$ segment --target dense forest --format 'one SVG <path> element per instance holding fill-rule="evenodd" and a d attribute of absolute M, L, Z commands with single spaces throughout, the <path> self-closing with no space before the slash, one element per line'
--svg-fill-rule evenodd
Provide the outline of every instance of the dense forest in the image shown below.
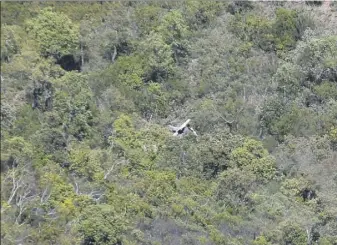
<path fill-rule="evenodd" d="M 337 2 L 324 1 L 280 2 L 216 1 L 209 0 L 157 1 L 137 1 L 85 2 L 1 2 L 1 245 L 32 244 L 172 245 L 238 245 L 242 244 L 263 245 L 337 245 Z M 182 137 L 174 137 L 168 125 L 178 126 L 188 119 L 198 135 L 187 134 Z"/>

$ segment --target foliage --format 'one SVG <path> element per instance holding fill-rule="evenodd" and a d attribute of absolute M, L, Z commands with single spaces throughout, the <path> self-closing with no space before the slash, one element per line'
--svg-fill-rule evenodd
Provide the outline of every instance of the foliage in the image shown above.
<path fill-rule="evenodd" d="M 335 81 L 336 75 L 336 51 L 337 53 L 336 42 L 337 38 L 336 35 L 332 35 L 320 39 L 314 38 L 300 43 L 294 51 L 292 59 L 293 63 L 300 65 L 302 70 L 306 75 L 309 82 L 313 83 L 318 84 L 325 80 Z"/>
<path fill-rule="evenodd" d="M 4 152 L 8 154 L 8 157 L 12 158 L 14 162 L 20 163 L 28 160 L 32 158 L 33 154 L 33 150 L 31 144 L 27 142 L 21 137 L 14 137 L 5 141 L 4 148 Z"/>
<path fill-rule="evenodd" d="M 27 22 L 27 31 L 38 43 L 40 47 L 40 51 L 42 55 L 47 56 L 52 56 L 58 59 L 62 56 L 72 54 L 78 45 L 78 39 L 79 31 L 77 26 L 71 22 L 71 21 L 66 15 L 58 13 L 53 12 L 51 8 L 46 8 L 41 11 L 37 17 Z"/>
<path fill-rule="evenodd" d="M 160 35 L 152 31 L 139 45 L 140 54 L 145 61 L 146 59 L 145 65 L 146 63 L 146 69 L 145 80 L 148 81 L 160 82 L 167 78 L 173 71 L 174 67 L 174 60 L 173 60 L 171 47 L 165 43 L 164 38 Z"/>
<path fill-rule="evenodd" d="M 16 26 L 10 26 L 6 25 L 2 27 L 1 44 L 1 60 L 9 62 L 14 55 L 19 53 L 20 52 L 20 48 L 19 44 L 21 40 L 20 41 L 17 35 L 18 32 L 20 32 L 20 27 Z"/>
<path fill-rule="evenodd" d="M 140 29 L 140 31 L 143 35 L 147 35 L 156 28 L 159 24 L 160 18 L 160 14 L 162 10 L 160 7 L 151 5 L 145 5 L 143 6 L 138 6 L 135 10 L 135 17 L 138 21 L 136 22 Z"/>
<path fill-rule="evenodd" d="M 259 179 L 264 180 L 268 180 L 272 179 L 275 175 L 275 161 L 272 156 L 269 155 L 266 149 L 264 149 L 262 143 L 252 139 L 247 139 L 244 143 L 242 147 L 239 147 L 232 151 L 230 156 L 231 166 L 239 168 L 246 171 L 252 171 Z"/>
<path fill-rule="evenodd" d="M 300 40 L 307 28 L 314 28 L 314 23 L 311 21 L 310 16 L 297 12 L 298 11 L 284 8 L 277 8 L 275 12 L 276 16 L 274 20 L 270 20 L 265 17 L 258 16 L 254 14 L 250 14 L 246 16 L 242 15 L 236 14 L 231 25 L 231 30 L 240 36 L 244 40 L 252 41 L 260 48 L 266 51 L 272 51 L 276 50 L 282 52 L 285 50 L 289 50 L 294 49 L 298 40 Z"/>
<path fill-rule="evenodd" d="M 55 2 L 1 3 L 1 14 L 1 243 L 6 244 L 189 244 L 297 244 L 335 244 L 337 237 L 336 153 L 337 147 L 337 59 L 336 18 L 328 2 L 301 5 L 291 2 L 263 2 L 188 0 L 172 1 Z M 178 126 L 189 118 L 196 135 L 189 133 L 181 137 L 174 137 L 167 125 Z"/>
<path fill-rule="evenodd" d="M 217 1 L 212 2 L 201 0 L 203 1 L 187 0 L 189 1 L 186 1 L 184 12 L 188 15 L 186 16 L 190 27 L 194 29 L 199 29 L 200 27 L 204 27 L 210 25 L 212 22 L 221 12 L 225 8 L 227 4 L 225 2 Z"/>
<path fill-rule="evenodd" d="M 274 43 L 273 39 L 272 28 L 272 23 L 263 17 L 252 15 L 247 16 L 244 20 L 244 17 L 240 15 L 236 15 L 231 26 L 233 32 L 239 32 L 240 37 L 246 41 L 254 41 L 256 46 L 257 45 L 264 50 L 269 51 L 273 50 Z"/>
<path fill-rule="evenodd" d="M 80 176 L 84 176 L 88 178 L 90 180 L 94 180 L 99 181 L 97 180 L 103 179 L 103 171 L 101 166 L 100 165 L 103 160 L 104 160 L 102 151 L 96 150 L 92 150 L 81 147 L 82 148 L 76 149 L 71 149 L 69 158 L 70 164 L 70 171 L 72 171 L 76 174 Z"/>
<path fill-rule="evenodd" d="M 80 218 L 79 230 L 83 235 L 85 244 L 97 243 L 102 244 L 117 244 L 121 242 L 122 238 L 122 234 L 126 227 L 126 221 L 121 214 L 116 213 L 112 206 L 101 204 L 99 205 L 91 205 L 85 208 Z"/>
<path fill-rule="evenodd" d="M 247 205 L 250 201 L 250 194 L 254 189 L 256 185 L 256 177 L 253 173 L 244 171 L 236 168 L 223 172 L 219 178 L 219 182 L 216 193 L 218 200 L 224 202 L 229 203 L 233 208 Z"/>
<path fill-rule="evenodd" d="M 93 112 L 94 106 L 92 97 L 92 93 L 88 85 L 87 77 L 82 74 L 74 72 L 69 72 L 64 76 L 54 81 L 56 87 L 58 88 L 55 93 L 53 106 L 55 111 L 57 111 L 63 126 L 65 129 L 67 134 L 70 134 L 79 139 L 82 139 L 90 134 L 91 128 L 93 121 Z"/>
<path fill-rule="evenodd" d="M 120 71 L 124 71 L 122 73 L 118 75 L 118 79 L 121 84 L 122 82 L 122 86 L 126 87 L 127 86 L 133 89 L 137 89 L 141 88 L 143 84 L 143 80 L 142 79 L 144 75 L 144 71 L 142 65 L 142 60 L 138 57 L 134 57 L 127 56 L 119 58 L 116 64 L 116 70 Z"/>

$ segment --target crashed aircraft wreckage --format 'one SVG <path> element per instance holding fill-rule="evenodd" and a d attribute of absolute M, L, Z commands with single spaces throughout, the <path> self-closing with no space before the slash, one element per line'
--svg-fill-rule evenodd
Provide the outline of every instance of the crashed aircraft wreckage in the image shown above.
<path fill-rule="evenodd" d="M 198 136 L 194 129 L 191 127 L 189 123 L 190 123 L 190 119 L 189 119 L 185 122 L 181 125 L 182 126 L 176 127 L 169 125 L 169 127 L 173 133 L 173 136 L 178 136 L 183 137 L 181 136 L 185 135 L 191 131 L 192 131 L 195 136 Z"/>

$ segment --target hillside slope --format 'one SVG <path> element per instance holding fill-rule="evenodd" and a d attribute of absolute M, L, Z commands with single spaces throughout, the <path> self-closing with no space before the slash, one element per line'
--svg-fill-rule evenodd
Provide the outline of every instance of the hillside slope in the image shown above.
<path fill-rule="evenodd" d="M 333 2 L 262 2 L 188 0 L 184 1 L 40 2 L 1 2 L 1 244 L 113 244 L 117 245 L 146 244 L 204 244 L 305 245 L 309 244 L 332 245 L 337 244 L 337 30 L 337 5 Z M 198 135 L 189 134 L 181 138 L 172 136 L 168 125 L 179 125 L 189 118 Z"/>

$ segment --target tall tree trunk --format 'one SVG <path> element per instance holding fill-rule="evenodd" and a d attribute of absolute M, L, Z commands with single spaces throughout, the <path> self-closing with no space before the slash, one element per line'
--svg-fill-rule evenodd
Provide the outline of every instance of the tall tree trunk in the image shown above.
<path fill-rule="evenodd" d="M 117 55 L 117 49 L 115 45 L 114 47 L 114 51 L 112 55 L 111 61 L 112 61 L 113 64 Z"/>
<path fill-rule="evenodd" d="M 82 41 L 80 46 L 81 52 L 81 71 L 83 66 L 84 64 L 84 53 Z"/>

